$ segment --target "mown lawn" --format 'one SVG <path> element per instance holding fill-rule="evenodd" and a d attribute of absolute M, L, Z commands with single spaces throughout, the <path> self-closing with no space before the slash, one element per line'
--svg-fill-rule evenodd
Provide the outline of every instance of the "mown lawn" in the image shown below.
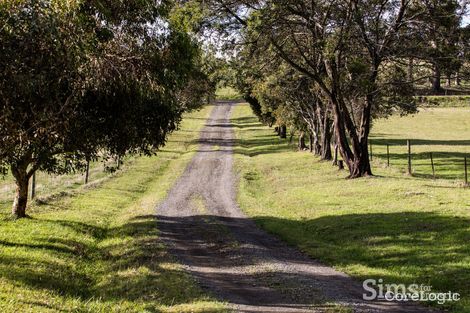
<path fill-rule="evenodd" d="M 10 204 L 5 201 L 0 206 L 0 312 L 217 312 L 224 311 L 224 306 L 205 295 L 167 252 L 158 239 L 155 217 L 155 208 L 184 169 L 196 150 L 198 134 L 212 107 L 208 106 L 201 111 L 190 115 L 184 120 L 181 130 L 172 135 L 168 143 L 157 156 L 136 158 L 121 171 L 88 188 L 78 188 L 73 196 L 65 196 L 34 204 L 28 211 L 32 218 L 16 220 L 9 219 Z"/>
<path fill-rule="evenodd" d="M 470 312 L 470 212 L 470 189 L 461 188 L 451 180 L 434 180 L 424 177 L 410 177 L 395 168 L 385 168 L 381 161 L 373 164 L 376 177 L 348 181 L 346 171 L 339 171 L 328 162 L 321 162 L 315 157 L 306 152 L 297 152 L 284 141 L 277 138 L 273 130 L 261 125 L 251 113 L 249 106 L 240 104 L 233 112 L 233 122 L 237 133 L 236 156 L 236 166 L 240 180 L 238 199 L 241 208 L 261 226 L 313 257 L 361 280 L 369 278 L 384 279 L 385 283 L 415 283 L 429 285 L 436 291 L 451 291 L 462 293 L 462 301 L 444 306 L 454 312 Z M 413 123 L 403 123 L 397 120 L 375 123 L 375 141 L 381 133 L 384 138 L 394 139 L 399 134 L 411 134 L 423 140 L 439 141 L 439 146 L 460 152 L 460 147 L 466 147 L 460 136 L 468 136 L 470 130 L 461 124 L 468 111 L 449 111 L 432 112 L 433 118 L 419 115 L 410 119 Z M 430 120 L 434 123 L 420 130 L 416 123 L 424 125 Z M 405 126 L 400 129 L 389 129 L 392 124 Z M 458 144 L 447 144 L 445 140 L 454 140 Z M 466 133 L 460 135 L 463 128 Z"/>

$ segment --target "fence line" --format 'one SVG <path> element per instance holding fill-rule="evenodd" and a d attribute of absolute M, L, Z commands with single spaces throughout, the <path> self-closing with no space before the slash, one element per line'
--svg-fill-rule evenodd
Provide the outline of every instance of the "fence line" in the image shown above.
<path fill-rule="evenodd" d="M 88 162 L 83 172 L 78 172 L 61 175 L 52 175 L 42 172 L 35 172 L 31 178 L 30 185 L 30 198 L 33 199 L 43 196 L 51 196 L 63 192 L 64 190 L 72 190 L 90 183 L 93 183 L 101 180 L 111 174 L 110 168 L 113 168 L 117 170 L 117 164 L 121 169 L 122 159 L 118 162 L 110 160 L 106 162 L 97 161 L 92 163 Z M 2 178 L 0 175 L 0 201 L 9 201 L 13 198 L 16 187 L 12 177 L 6 177 Z"/>
<path fill-rule="evenodd" d="M 384 144 L 386 148 L 385 155 L 386 153 L 386 161 L 387 167 L 390 167 L 392 162 L 391 157 L 391 147 L 404 147 L 407 151 L 401 155 L 406 158 L 406 164 L 404 164 L 406 167 L 406 172 L 409 176 L 417 173 L 413 171 L 413 168 L 417 166 L 422 167 L 423 164 L 418 161 L 425 159 L 423 157 L 419 158 L 414 157 L 413 150 L 413 144 L 412 140 L 406 140 L 406 144 L 401 145 L 399 144 L 392 144 L 388 143 Z M 445 152 L 434 152 L 432 151 L 427 154 L 429 162 L 429 168 L 431 171 L 430 175 L 434 179 L 438 177 L 437 165 L 435 161 L 439 154 L 445 158 L 449 158 L 450 157 L 455 158 L 458 156 L 452 156 L 452 152 L 447 153 Z M 458 175 L 457 173 L 453 175 L 453 173 L 449 174 L 449 176 L 458 176 L 462 177 L 463 182 L 465 186 L 469 186 L 468 179 L 468 158 L 465 154 L 462 159 L 461 163 L 456 161 L 455 165 L 461 168 L 462 174 Z M 369 146 L 370 154 L 370 161 L 374 161 L 374 155 L 372 153 L 374 144 L 371 140 Z M 421 154 L 426 155 L 426 152 L 421 152 Z M 375 155 L 375 156 L 380 155 L 380 153 Z M 417 165 L 414 164 L 416 160 Z"/>

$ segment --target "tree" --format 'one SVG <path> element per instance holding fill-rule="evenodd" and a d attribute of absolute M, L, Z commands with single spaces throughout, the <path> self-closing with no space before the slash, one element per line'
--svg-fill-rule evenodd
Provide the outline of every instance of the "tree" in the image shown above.
<path fill-rule="evenodd" d="M 251 81 L 253 93 L 260 102 L 260 107 L 262 112 L 272 112 L 275 119 L 278 124 L 278 128 L 282 129 L 284 125 L 288 125 L 291 129 L 296 130 L 301 134 L 300 141 L 304 140 L 304 136 L 307 131 L 311 134 L 313 141 L 313 152 L 321 156 L 322 160 L 331 160 L 331 124 L 330 115 L 327 108 L 318 97 L 314 82 L 304 75 L 293 69 L 280 58 L 278 63 L 272 61 L 276 58 L 267 51 L 263 51 L 262 55 L 257 55 L 256 60 L 248 63 L 251 69 L 258 67 L 256 71 L 263 72 L 263 76 L 260 76 L 256 81 Z M 304 144 L 299 145 L 303 151 Z"/>
<path fill-rule="evenodd" d="M 259 121 L 271 127 L 276 123 L 276 119 L 272 111 L 267 107 L 263 107 L 259 98 L 255 95 L 254 90 L 258 81 L 262 78 L 262 73 L 256 67 L 252 67 L 253 64 L 248 61 L 252 58 L 249 54 L 244 56 L 245 51 L 231 64 L 235 71 L 235 79 L 234 86 L 241 94 L 244 100 L 248 102 L 254 114 L 258 117 Z"/>
<path fill-rule="evenodd" d="M 183 112 L 200 106 L 207 91 L 193 82 L 204 80 L 204 75 L 197 67 L 198 47 L 186 33 L 166 22 L 170 9 L 167 2 L 157 5 L 151 0 L 122 2 L 57 0 L 26 0 L 22 1 L 5 1 L 0 4 L 0 41 L 2 45 L 0 52 L 0 166 L 4 169 L 9 167 L 17 185 L 12 214 L 18 218 L 26 216 L 26 211 L 29 179 L 37 169 L 53 173 L 64 173 L 82 168 L 86 160 L 97 158 L 100 154 L 121 156 L 127 153 L 153 154 L 165 142 L 167 134 L 176 128 Z"/>
<path fill-rule="evenodd" d="M 422 43 L 416 51 L 421 54 L 420 59 L 431 63 L 433 73 L 432 78 L 432 89 L 436 94 L 442 91 L 441 83 L 442 75 L 446 75 L 449 83 L 452 75 L 459 71 L 461 64 L 459 57 L 459 49 L 460 27 L 462 18 L 461 14 L 465 9 L 458 0 L 426 0 L 419 3 L 415 9 L 422 12 L 417 20 L 415 32 L 413 32 L 415 39 Z"/>
<path fill-rule="evenodd" d="M 327 104 L 333 116 L 335 139 L 341 154 L 349 169 L 351 178 L 371 175 L 368 152 L 368 140 L 373 112 L 394 106 L 398 109 L 412 110 L 414 106 L 411 97 L 405 96 L 401 101 L 396 95 L 389 97 L 384 91 L 392 84 L 394 92 L 400 92 L 407 82 L 400 80 L 400 68 L 394 65 L 395 59 L 402 44 L 401 39 L 402 30 L 416 17 L 410 11 L 411 1 L 402 0 L 376 1 L 351 0 L 347 1 L 319 1 L 311 2 L 302 0 L 268 1 L 235 1 L 213 0 L 209 5 L 211 9 L 218 11 L 211 16 L 225 16 L 224 23 L 228 20 L 238 24 L 246 32 L 238 37 L 241 41 L 257 46 L 261 51 L 275 50 L 278 56 L 293 68 L 313 81 L 323 102 Z"/>
<path fill-rule="evenodd" d="M 460 50 L 459 55 L 459 59 L 462 66 L 461 66 L 459 70 L 456 74 L 456 85 L 460 85 L 462 79 L 468 80 L 470 76 L 470 24 L 460 29 L 460 37 L 459 46 Z"/>

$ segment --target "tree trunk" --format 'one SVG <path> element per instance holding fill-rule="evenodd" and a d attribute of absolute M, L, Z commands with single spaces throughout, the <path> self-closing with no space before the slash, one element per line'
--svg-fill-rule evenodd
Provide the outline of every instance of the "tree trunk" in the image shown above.
<path fill-rule="evenodd" d="M 311 153 L 315 152 L 314 151 L 313 135 L 311 133 L 309 136 L 309 148 Z"/>
<path fill-rule="evenodd" d="M 367 142 L 360 144 L 356 149 L 360 152 L 356 154 L 349 167 L 350 173 L 350 178 L 357 178 L 361 177 L 372 176 L 372 173 L 369 158 L 368 147 Z"/>
<path fill-rule="evenodd" d="M 375 86 L 370 87 L 371 93 L 366 94 L 366 102 L 361 113 L 361 120 L 359 125 L 356 125 L 350 112 L 340 91 L 339 75 L 336 69 L 336 64 L 331 64 L 328 60 L 325 64 L 328 75 L 332 83 L 332 90 L 328 92 L 334 120 L 335 140 L 338 145 L 343 160 L 347 165 L 350 172 L 349 179 L 357 178 L 365 176 L 371 176 L 372 174 L 368 156 L 368 137 L 370 129 L 371 116 L 371 112 L 374 101 L 374 94 Z M 368 82 L 375 83 L 377 79 L 378 69 L 380 62 L 376 61 L 375 65 L 375 69 L 371 74 Z M 348 141 L 348 135 L 349 135 L 351 146 Z"/>
<path fill-rule="evenodd" d="M 326 114 L 323 121 L 323 128 L 321 138 L 321 159 L 324 160 L 330 160 L 332 159 L 331 146 L 331 121 L 330 119 Z"/>
<path fill-rule="evenodd" d="M 362 114 L 362 119 L 360 128 L 361 138 L 353 137 L 353 131 L 356 131 L 355 127 L 350 117 L 348 112 L 344 112 L 344 106 L 337 97 L 332 97 L 333 114 L 334 118 L 335 139 L 340 151 L 342 158 L 348 167 L 350 173 L 349 178 L 353 179 L 361 177 L 372 176 L 368 152 L 368 141 L 367 141 L 370 125 L 370 114 L 371 108 L 370 104 L 365 107 Z M 346 133 L 346 126 L 351 137 L 351 146 L 350 148 Z M 343 110 L 339 109 L 342 105 Z"/>
<path fill-rule="evenodd" d="M 315 127 L 314 138 L 313 149 L 313 153 L 316 155 L 320 155 L 321 153 L 321 147 L 320 143 L 319 134 L 318 124 L 316 124 Z"/>
<path fill-rule="evenodd" d="M 334 154 L 333 165 L 336 166 L 338 165 L 338 146 L 335 142 L 334 149 Z"/>
<path fill-rule="evenodd" d="M 451 87 L 452 85 L 452 81 L 450 73 L 448 76 L 447 74 L 447 87 Z"/>
<path fill-rule="evenodd" d="M 442 90 L 441 85 L 441 71 L 439 67 L 440 66 L 435 65 L 434 70 L 434 75 L 432 83 L 432 88 L 433 92 L 438 93 Z"/>
<path fill-rule="evenodd" d="M 414 80 L 414 62 L 413 58 L 411 58 L 409 59 L 408 68 L 408 81 L 413 84 Z"/>
<path fill-rule="evenodd" d="M 29 178 L 27 174 L 26 168 L 19 169 L 17 167 L 15 170 L 11 170 L 15 179 L 16 191 L 13 205 L 12 210 L 12 215 L 16 218 L 22 218 L 26 217 L 26 210 L 28 198 L 28 192 Z"/>
<path fill-rule="evenodd" d="M 287 138 L 287 129 L 286 125 L 282 125 L 281 127 L 280 125 L 280 138 L 285 139 Z"/>
<path fill-rule="evenodd" d="M 461 82 L 460 73 L 461 72 L 457 71 L 456 76 L 455 83 L 457 86 L 461 86 Z"/>
<path fill-rule="evenodd" d="M 350 173 L 350 178 L 357 178 L 361 177 L 372 176 L 371 166 L 370 165 L 368 140 L 370 129 L 371 113 L 372 105 L 374 102 L 374 97 L 371 93 L 366 96 L 366 104 L 362 110 L 361 119 L 359 130 L 359 137 L 351 140 L 352 144 L 352 149 L 354 153 L 354 158 L 352 163 L 349 167 Z"/>
<path fill-rule="evenodd" d="M 299 136 L 298 148 L 300 152 L 301 151 L 307 150 L 306 149 L 307 147 L 305 143 L 305 133 L 302 131 Z"/>

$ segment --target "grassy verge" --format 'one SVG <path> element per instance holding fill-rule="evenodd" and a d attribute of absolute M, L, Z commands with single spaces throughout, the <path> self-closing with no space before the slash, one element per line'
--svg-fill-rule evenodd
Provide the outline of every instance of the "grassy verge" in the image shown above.
<path fill-rule="evenodd" d="M 184 120 L 181 130 L 172 135 L 166 147 L 154 158 L 137 158 L 121 172 L 114 175 L 94 188 L 81 189 L 73 197 L 64 197 L 41 204 L 35 204 L 28 210 L 32 218 L 13 221 L 8 219 L 9 205 L 1 205 L 0 228 L 0 312 L 7 312 L 217 312 L 225 310 L 223 305 L 214 301 L 202 292 L 195 283 L 172 258 L 159 241 L 155 221 L 155 207 L 165 196 L 169 189 L 182 172 L 196 150 L 198 133 L 211 109 L 207 107 L 201 111 L 192 114 Z"/>
<path fill-rule="evenodd" d="M 418 283 L 432 286 L 434 291 L 452 291 L 461 293 L 462 301 L 443 306 L 454 312 L 470 312 L 470 204 L 470 190 L 457 187 L 449 180 L 432 180 L 420 177 L 409 177 L 395 170 L 375 165 L 376 177 L 366 179 L 346 180 L 346 172 L 335 169 L 327 162 L 321 162 L 307 153 L 294 152 L 286 143 L 275 136 L 273 130 L 259 124 L 247 105 L 240 105 L 234 110 L 233 121 L 237 134 L 236 155 L 235 159 L 240 181 L 238 199 L 241 208 L 262 227 L 298 247 L 307 254 L 351 275 L 360 280 L 369 278 L 384 279 L 385 283 Z"/>

